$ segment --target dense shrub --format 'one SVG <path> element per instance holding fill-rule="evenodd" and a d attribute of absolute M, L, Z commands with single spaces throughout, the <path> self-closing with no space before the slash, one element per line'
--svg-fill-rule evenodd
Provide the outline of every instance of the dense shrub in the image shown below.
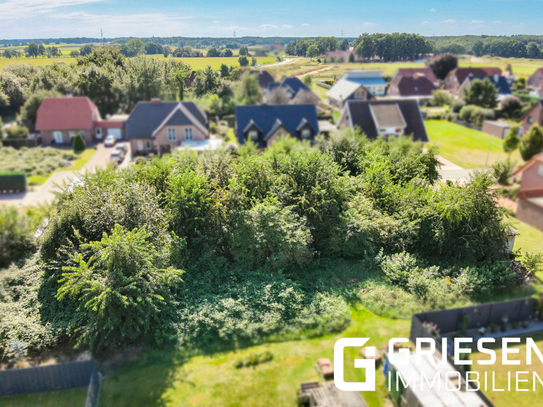
<path fill-rule="evenodd" d="M 76 134 L 72 141 L 73 150 L 75 153 L 79 153 L 83 152 L 86 148 L 86 145 L 84 140 L 82 136 L 78 133 L 79 134 Z"/>
<path fill-rule="evenodd" d="M 4 207 L 0 205 L 0 268 L 7 267 L 10 263 L 19 259 L 32 252 L 35 248 L 35 244 L 33 236 L 37 222 L 24 213 L 20 212 L 15 208 L 11 207 Z"/>
<path fill-rule="evenodd" d="M 466 105 L 462 107 L 459 113 L 459 117 L 461 120 L 481 126 L 485 120 L 492 120 L 496 117 L 492 109 L 486 109 L 478 106 L 472 105 Z"/>
<path fill-rule="evenodd" d="M 536 155 L 543 152 L 543 132 L 542 128 L 537 125 L 533 125 L 530 129 L 524 136 L 521 141 L 519 147 L 520 153 L 524 161 L 528 161 L 529 160 Z"/>
<path fill-rule="evenodd" d="M 23 139 L 28 138 L 29 134 L 28 128 L 21 126 L 10 126 L 4 129 L 6 136 L 6 138 L 11 139 Z"/>

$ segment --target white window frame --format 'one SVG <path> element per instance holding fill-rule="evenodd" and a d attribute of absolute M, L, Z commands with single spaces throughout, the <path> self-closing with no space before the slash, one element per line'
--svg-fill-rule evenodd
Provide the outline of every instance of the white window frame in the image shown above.
<path fill-rule="evenodd" d="M 543 165 L 540 165 L 539 168 L 538 174 L 543 177 Z"/>
<path fill-rule="evenodd" d="M 258 139 L 258 131 L 254 130 L 252 130 L 248 132 L 248 137 L 249 139 L 254 141 Z"/>
<path fill-rule="evenodd" d="M 185 140 L 190 141 L 194 140 L 193 139 L 193 129 L 191 128 L 185 128 Z"/>
<path fill-rule="evenodd" d="M 74 131 L 69 131 L 69 138 L 70 140 L 75 137 L 77 133 Z"/>
<path fill-rule="evenodd" d="M 145 140 L 145 149 L 147 150 L 151 150 L 152 148 L 152 141 L 150 140 Z"/>
<path fill-rule="evenodd" d="M 307 139 L 311 138 L 311 130 L 306 128 L 301 131 L 301 134 L 302 138 Z"/>
<path fill-rule="evenodd" d="M 62 132 L 60 131 L 54 131 L 53 134 L 53 138 L 56 144 L 57 143 L 64 143 L 64 136 Z"/>
<path fill-rule="evenodd" d="M 176 129 L 174 128 L 168 128 L 168 140 L 174 142 L 176 141 Z"/>
<path fill-rule="evenodd" d="M 102 139 L 103 135 L 103 133 L 102 128 L 96 128 L 95 133 L 96 138 L 98 139 Z"/>
<path fill-rule="evenodd" d="M 143 151 L 144 149 L 144 144 L 142 140 L 137 140 L 137 147 L 136 147 L 138 151 Z"/>

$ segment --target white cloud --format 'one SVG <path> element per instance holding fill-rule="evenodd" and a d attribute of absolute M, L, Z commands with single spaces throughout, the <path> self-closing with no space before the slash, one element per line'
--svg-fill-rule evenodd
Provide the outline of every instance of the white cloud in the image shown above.
<path fill-rule="evenodd" d="M 501 24 L 502 22 L 498 20 L 497 21 L 493 21 L 492 24 Z"/>
<path fill-rule="evenodd" d="M 218 21 L 212 21 L 213 24 L 218 24 Z"/>
<path fill-rule="evenodd" d="M 423 20 L 422 25 L 430 25 L 430 22 L 428 21 L 424 21 Z"/>
<path fill-rule="evenodd" d="M 278 28 L 278 27 L 272 24 L 262 24 L 260 27 L 260 29 L 274 29 Z"/>
<path fill-rule="evenodd" d="M 431 10 L 430 8 L 430 12 L 436 12 L 436 9 L 432 8 Z"/>
<path fill-rule="evenodd" d="M 472 24 L 482 24 L 486 22 L 483 20 L 473 20 L 469 23 Z"/>
<path fill-rule="evenodd" d="M 457 21 L 453 19 L 450 19 L 442 21 L 442 23 L 451 24 L 457 23 L 455 22 Z"/>
<path fill-rule="evenodd" d="M 373 27 L 378 25 L 375 23 L 369 22 L 365 22 L 361 25 L 364 27 Z"/>
<path fill-rule="evenodd" d="M 309 26 L 309 24 L 305 23 L 301 25 L 302 27 L 307 26 Z"/>
<path fill-rule="evenodd" d="M 24 17 L 28 17 L 29 12 L 43 12 L 43 10 L 49 10 L 61 7 L 72 6 L 105 1 L 106 0 L 6 0 L 0 4 L 0 17 L 11 19 Z"/>
<path fill-rule="evenodd" d="M 283 28 L 292 28 L 292 25 L 287 24 L 283 24 L 282 27 Z"/>

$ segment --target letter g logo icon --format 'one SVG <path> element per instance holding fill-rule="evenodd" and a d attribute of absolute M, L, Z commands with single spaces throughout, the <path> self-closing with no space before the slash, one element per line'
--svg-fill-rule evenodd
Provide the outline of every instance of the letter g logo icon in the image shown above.
<path fill-rule="evenodd" d="M 375 360 L 367 359 L 355 359 L 354 364 L 354 368 L 365 368 L 366 374 L 366 382 L 344 382 L 344 347 L 362 347 L 370 338 L 342 338 L 335 343 L 334 350 L 334 381 L 337 388 L 343 391 L 375 391 Z M 368 347 L 367 354 L 371 355 L 372 350 L 375 355 L 375 347 Z"/>

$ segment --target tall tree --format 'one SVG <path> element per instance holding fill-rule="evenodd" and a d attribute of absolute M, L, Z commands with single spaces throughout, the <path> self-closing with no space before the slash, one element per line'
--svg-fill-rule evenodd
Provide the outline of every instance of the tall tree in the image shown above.
<path fill-rule="evenodd" d="M 540 47 L 537 43 L 532 41 L 527 44 L 526 49 L 527 57 L 533 59 L 537 59 L 541 58 L 541 51 Z"/>
<path fill-rule="evenodd" d="M 475 79 L 471 82 L 471 86 L 464 91 L 463 99 L 466 105 L 474 105 L 486 108 L 492 108 L 496 107 L 497 103 L 497 98 L 498 92 L 495 86 L 488 78 L 484 78 L 483 80 Z"/>
<path fill-rule="evenodd" d="M 39 48 L 37 44 L 33 42 L 32 42 L 28 45 L 26 53 L 28 57 L 32 57 L 36 58 L 37 57 L 39 52 Z"/>
<path fill-rule="evenodd" d="M 236 91 L 236 97 L 239 103 L 244 104 L 252 105 L 260 103 L 262 100 L 263 94 L 259 84 L 257 74 L 245 74 L 240 82 Z"/>
<path fill-rule="evenodd" d="M 349 39 L 345 38 L 341 41 L 339 48 L 343 51 L 347 51 L 348 50 L 350 45 L 348 40 Z"/>
<path fill-rule="evenodd" d="M 509 156 L 509 161 L 510 159 L 511 153 L 515 151 L 519 146 L 520 142 L 520 139 L 518 135 L 519 129 L 517 126 L 512 126 L 508 134 L 505 138 L 503 142 L 503 146 L 504 152 L 506 152 Z"/>
<path fill-rule="evenodd" d="M 458 67 L 458 58 L 451 54 L 441 54 L 432 59 L 429 65 L 437 79 L 442 80 L 448 75 L 448 73 Z"/>
<path fill-rule="evenodd" d="M 527 133 L 521 140 L 519 149 L 522 157 L 525 162 L 529 160 L 536 155 L 543 152 L 543 130 L 537 125 L 533 125 Z"/>

